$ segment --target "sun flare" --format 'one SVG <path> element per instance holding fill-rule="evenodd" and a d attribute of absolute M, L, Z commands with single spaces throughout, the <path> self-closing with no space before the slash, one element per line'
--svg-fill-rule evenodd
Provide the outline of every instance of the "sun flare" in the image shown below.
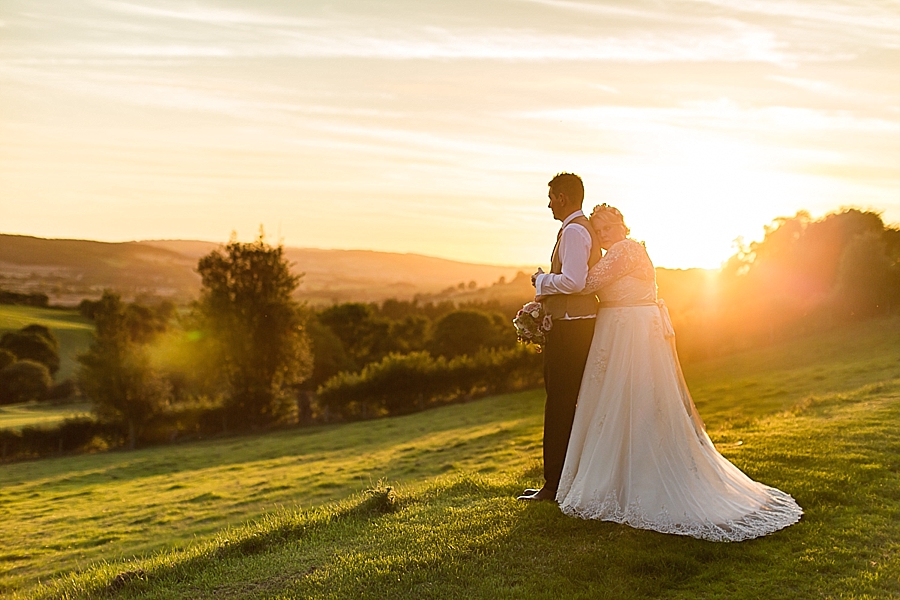
<path fill-rule="evenodd" d="M 34 0 L 18 0 L 0 7 L 0 206 L 5 233 L 105 240 L 177 238 L 224 241 L 233 230 L 251 237 L 262 224 L 290 246 L 413 252 L 481 263 L 541 265 L 556 227 L 544 206 L 546 183 L 557 171 L 575 171 L 586 179 L 588 202 L 618 204 L 661 266 L 716 267 L 730 255 L 734 238 L 757 239 L 771 219 L 805 209 L 818 216 L 846 205 L 874 208 L 889 222 L 900 221 L 900 92 L 893 68 L 897 62 L 900 15 L 896 9 L 829 0 L 810 6 L 778 0 L 739 7 L 727 2 L 633 3 L 627 9 L 604 3 L 521 1 L 472 9 L 441 2 L 424 11 L 393 0 L 379 5 L 266 2 L 241 10 L 214 0 L 187 7 L 168 0 L 67 4 L 51 8 Z"/>

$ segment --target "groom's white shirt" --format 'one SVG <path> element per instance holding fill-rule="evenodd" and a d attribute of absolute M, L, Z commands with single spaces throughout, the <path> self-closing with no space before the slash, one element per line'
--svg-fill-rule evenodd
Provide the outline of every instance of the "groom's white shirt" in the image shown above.
<path fill-rule="evenodd" d="M 589 233 L 582 225 L 576 224 L 571 227 L 566 227 L 575 217 L 584 216 L 580 210 L 573 213 L 562 222 L 562 233 L 559 243 L 559 255 L 562 265 L 562 273 L 558 274 L 550 273 L 543 273 L 538 275 L 535 280 L 536 294 L 541 296 L 557 294 L 577 294 L 584 289 L 588 272 L 588 263 L 590 255 L 592 239 Z"/>

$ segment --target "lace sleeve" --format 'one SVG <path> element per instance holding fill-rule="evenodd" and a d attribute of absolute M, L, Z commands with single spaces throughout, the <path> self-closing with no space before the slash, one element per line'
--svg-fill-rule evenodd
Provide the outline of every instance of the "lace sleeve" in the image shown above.
<path fill-rule="evenodd" d="M 628 273 L 633 267 L 633 263 L 627 250 L 627 244 L 620 242 L 612 246 L 609 250 L 588 273 L 584 293 L 593 293 L 615 281 Z"/>

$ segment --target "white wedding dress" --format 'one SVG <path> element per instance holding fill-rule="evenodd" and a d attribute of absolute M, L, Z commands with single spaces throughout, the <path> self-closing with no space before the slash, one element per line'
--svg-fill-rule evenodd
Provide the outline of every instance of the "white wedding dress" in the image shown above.
<path fill-rule="evenodd" d="M 639 528 L 715 541 L 739 541 L 762 536 L 797 522 L 803 512 L 791 496 L 779 490 L 754 481 L 717 452 L 704 428 L 686 386 L 675 349 L 674 336 L 664 303 L 657 303 L 654 268 L 643 245 L 629 238 L 614 244 L 588 275 L 588 291 L 596 291 L 601 301 L 593 341 L 587 361 L 564 466 L 556 498 L 562 511 L 572 516 L 618 522 Z"/>

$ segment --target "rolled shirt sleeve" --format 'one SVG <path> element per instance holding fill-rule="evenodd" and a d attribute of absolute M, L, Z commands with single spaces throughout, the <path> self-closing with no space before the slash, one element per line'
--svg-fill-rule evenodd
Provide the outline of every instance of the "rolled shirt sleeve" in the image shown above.
<path fill-rule="evenodd" d="M 562 265 L 562 273 L 558 274 L 550 273 L 539 274 L 535 281 L 536 294 L 543 296 L 557 294 L 576 294 L 583 291 L 586 283 L 591 246 L 591 236 L 582 225 L 575 223 L 564 227 L 560 241 L 559 254 Z"/>

